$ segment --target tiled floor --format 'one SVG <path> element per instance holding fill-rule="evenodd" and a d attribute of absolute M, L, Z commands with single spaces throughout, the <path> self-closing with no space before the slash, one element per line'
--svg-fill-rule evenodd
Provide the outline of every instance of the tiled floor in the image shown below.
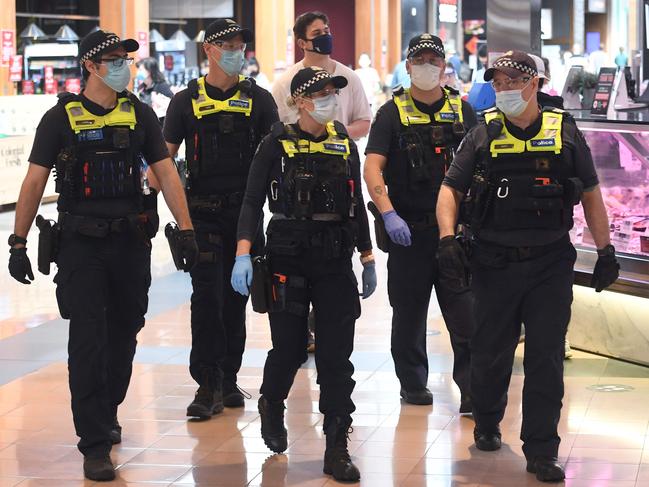
<path fill-rule="evenodd" d="M 173 272 L 165 241 L 159 237 L 155 243 L 151 304 L 146 326 L 140 335 L 134 375 L 127 399 L 119 413 L 124 440 L 111 454 L 118 465 L 118 479 L 112 485 L 135 486 L 310 486 L 335 485 L 322 471 L 323 438 L 317 405 L 318 391 L 312 358 L 300 370 L 288 404 L 289 449 L 286 455 L 272 455 L 262 443 L 256 405 L 263 363 L 270 343 L 266 317 L 249 311 L 248 342 L 239 384 L 254 395 L 243 410 L 229 410 L 208 422 L 188 422 L 184 415 L 195 388 L 187 370 L 190 339 L 188 298 L 190 290 L 188 276 Z M 479 452 L 472 444 L 472 420 L 457 416 L 459 394 L 450 377 L 451 361 L 449 342 L 438 309 L 432 303 L 429 318 L 430 381 L 436 399 L 433 407 L 418 407 L 401 404 L 389 350 L 390 312 L 386 297 L 384 255 L 379 255 L 380 285 L 375 295 L 363 303 L 363 315 L 358 324 L 353 360 L 356 367 L 354 400 L 357 406 L 350 450 L 362 473 L 362 486 L 541 486 L 526 472 L 518 436 L 521 416 L 522 362 L 518 355 L 510 393 L 510 406 L 502 425 L 505 445 L 498 453 Z M 84 480 L 70 413 L 65 361 L 67 324 L 58 318 L 51 277 L 39 275 L 31 286 L 21 286 L 2 273 L 0 297 L 0 487 L 72 486 L 93 484 Z M 566 363 L 566 395 L 561 423 L 561 461 L 566 463 L 567 487 L 649 487 L 649 370 L 576 351 L 573 359 Z M 597 392 L 590 387 L 597 384 L 624 384 L 634 388 L 626 392 Z M 0 239 L 9 235 L 13 213 L 0 214 Z M 42 211 L 52 214 L 55 208 L 46 205 Z"/>

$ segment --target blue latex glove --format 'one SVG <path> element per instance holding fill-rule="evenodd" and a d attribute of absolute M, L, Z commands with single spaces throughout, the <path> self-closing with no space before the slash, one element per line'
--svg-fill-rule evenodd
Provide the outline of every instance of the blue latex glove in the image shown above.
<path fill-rule="evenodd" d="M 252 282 L 253 273 L 252 262 L 250 254 L 236 256 L 231 278 L 231 285 L 235 291 L 245 296 L 249 296 L 249 287 Z"/>
<path fill-rule="evenodd" d="M 411 232 L 406 222 L 402 218 L 397 215 L 396 211 L 391 210 L 382 214 L 385 229 L 393 243 L 404 246 L 411 246 Z"/>
<path fill-rule="evenodd" d="M 377 279 L 374 261 L 370 261 L 363 264 L 362 281 L 363 288 L 363 292 L 361 295 L 364 300 L 371 296 L 374 292 L 377 286 Z"/>

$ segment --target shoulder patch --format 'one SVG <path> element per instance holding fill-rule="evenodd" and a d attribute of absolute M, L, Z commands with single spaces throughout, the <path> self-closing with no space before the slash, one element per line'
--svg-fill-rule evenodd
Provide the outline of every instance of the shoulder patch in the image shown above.
<path fill-rule="evenodd" d="M 340 122 L 336 120 L 335 122 L 334 120 L 334 127 L 337 133 L 338 134 L 346 138 L 350 137 L 349 136 L 346 127 Z"/>
<path fill-rule="evenodd" d="M 392 91 L 393 96 L 399 96 L 403 94 L 405 90 L 404 89 L 402 85 L 397 85 Z"/>

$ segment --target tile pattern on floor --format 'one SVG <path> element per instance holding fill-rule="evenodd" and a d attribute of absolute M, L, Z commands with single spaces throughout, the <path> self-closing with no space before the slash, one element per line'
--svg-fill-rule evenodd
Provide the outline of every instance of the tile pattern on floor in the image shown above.
<path fill-rule="evenodd" d="M 123 443 L 113 449 L 112 456 L 118 467 L 118 480 L 105 485 L 130 486 L 331 486 L 339 484 L 321 472 L 324 443 L 315 364 L 311 357 L 299 371 L 286 407 L 290 447 L 285 455 L 272 455 L 262 442 L 256 404 L 265 356 L 271 341 L 266 317 L 249 311 L 247 348 L 238 384 L 253 395 L 240 410 L 229 410 L 207 422 L 187 422 L 184 412 L 196 389 L 186 367 L 191 341 L 189 331 L 189 281 L 186 275 L 173 272 L 165 241 L 158 236 L 154 244 L 154 278 L 147 324 L 138 337 L 139 347 L 128 397 L 118 412 L 123 428 Z M 415 407 L 400 402 L 390 354 L 390 310 L 386 296 L 385 255 L 378 257 L 379 287 L 373 297 L 363 302 L 363 315 L 357 324 L 354 357 L 356 387 L 353 397 L 357 407 L 349 450 L 362 472 L 361 486 L 525 486 L 542 485 L 526 472 L 519 434 L 521 416 L 522 350 L 518 351 L 509 396 L 510 405 L 502 425 L 504 445 L 500 452 L 486 453 L 474 449 L 472 435 L 473 421 L 457 415 L 459 393 L 451 378 L 452 358 L 447 334 L 435 303 L 430 308 L 428 345 L 430 365 L 429 386 L 436 398 L 432 407 Z M 18 286 L 5 274 L 0 277 L 3 288 L 0 304 L 0 487 L 60 487 L 94 485 L 84 479 L 70 412 L 65 351 L 67 324 L 58 318 L 51 279 L 40 275 L 32 286 Z M 567 487 L 637 487 L 649 485 L 649 370 L 577 351 L 566 365 L 566 394 L 560 426 L 560 461 L 566 465 Z M 593 391 L 590 385 L 615 382 L 633 387 L 629 392 L 611 393 Z M 12 214 L 1 214 L 0 239 L 8 236 Z"/>

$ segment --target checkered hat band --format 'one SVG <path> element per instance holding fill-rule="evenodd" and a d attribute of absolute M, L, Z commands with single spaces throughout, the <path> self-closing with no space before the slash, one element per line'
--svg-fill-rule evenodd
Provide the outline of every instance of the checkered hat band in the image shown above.
<path fill-rule="evenodd" d="M 305 92 L 309 87 L 320 81 L 324 79 L 329 79 L 330 77 L 329 73 L 325 71 L 319 71 L 310 79 L 296 89 L 292 96 L 299 96 Z"/>
<path fill-rule="evenodd" d="M 223 30 L 217 32 L 212 34 L 206 38 L 205 38 L 204 42 L 210 43 L 216 40 L 220 40 L 220 38 L 228 34 L 238 32 L 242 30 L 240 26 L 236 25 L 238 26 L 233 26 Z"/>
<path fill-rule="evenodd" d="M 412 55 L 413 53 L 422 49 L 431 49 L 437 52 L 440 56 L 444 57 L 445 53 L 443 48 L 436 44 L 431 42 L 425 41 L 426 42 L 421 42 L 417 44 L 412 48 L 408 51 L 408 56 Z"/>
<path fill-rule="evenodd" d="M 494 68 L 505 67 L 512 68 L 527 74 L 531 76 L 537 76 L 538 74 L 537 70 L 528 66 L 509 59 L 502 59 L 504 60 L 499 60 L 495 62 L 493 66 Z"/>
<path fill-rule="evenodd" d="M 116 36 L 112 36 L 107 39 L 101 43 L 91 49 L 82 56 L 80 60 L 82 63 L 89 59 L 91 59 L 111 46 L 117 44 L 121 42 L 120 38 Z"/>

